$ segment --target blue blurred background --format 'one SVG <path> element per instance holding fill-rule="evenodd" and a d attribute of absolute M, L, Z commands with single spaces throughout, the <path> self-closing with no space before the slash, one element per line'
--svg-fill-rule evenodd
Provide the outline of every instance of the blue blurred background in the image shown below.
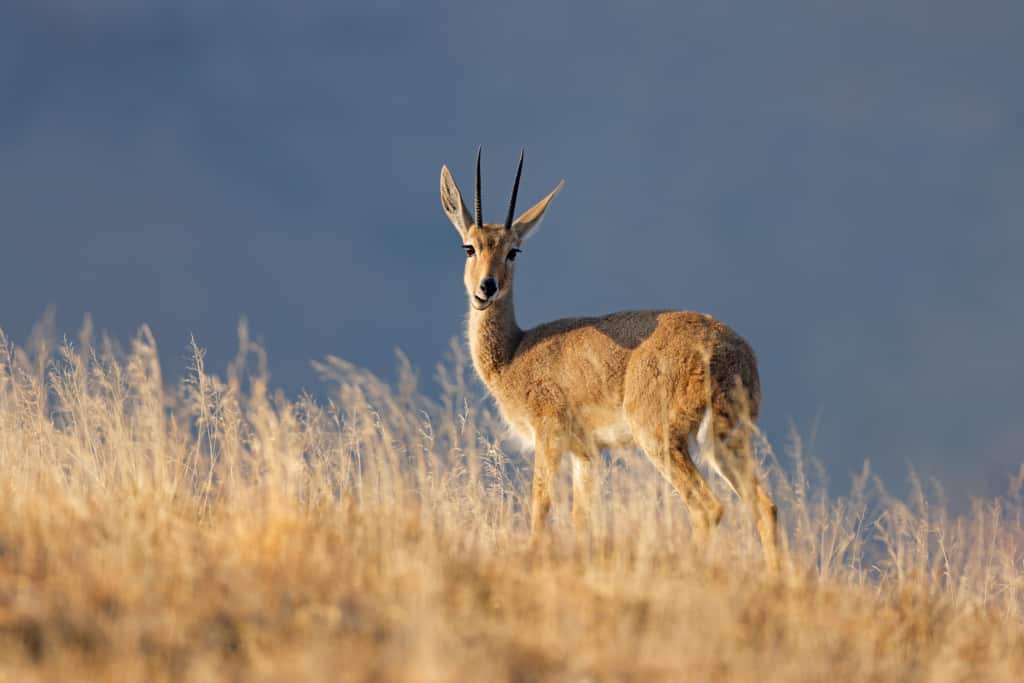
<path fill-rule="evenodd" d="M 466 305 L 460 278 L 464 254 L 438 203 L 438 173 L 445 162 L 469 193 L 474 147 L 484 144 L 484 204 L 490 220 L 498 220 L 508 196 L 518 148 L 528 147 L 521 202 L 528 207 L 564 176 L 566 186 L 520 260 L 517 299 L 520 324 L 628 308 L 690 308 L 714 313 L 748 338 L 759 353 L 765 390 L 764 428 L 779 447 L 791 423 L 806 435 L 840 489 L 865 458 L 897 488 L 909 468 L 944 482 L 955 496 L 1001 492 L 1024 458 L 1024 306 L 1024 76 L 1024 5 L 1010 1 L 708 2 L 555 3 L 290 2 L 136 1 L 8 0 L 0 9 L 0 326 L 20 343 L 48 305 L 57 305 L 59 330 L 73 334 L 85 313 L 123 340 L 144 322 L 154 327 L 170 377 L 185 369 L 189 333 L 194 333 L 217 370 L 235 353 L 237 319 L 246 315 L 269 349 L 274 382 L 294 395 L 302 388 L 323 392 L 309 361 L 333 353 L 390 377 L 397 346 L 428 376 L 462 326 Z"/>

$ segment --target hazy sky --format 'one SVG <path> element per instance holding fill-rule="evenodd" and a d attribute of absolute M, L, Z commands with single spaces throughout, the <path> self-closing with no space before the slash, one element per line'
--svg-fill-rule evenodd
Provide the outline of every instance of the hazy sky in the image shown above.
<path fill-rule="evenodd" d="M 897 486 L 911 463 L 925 476 L 938 476 L 956 493 L 998 491 L 1024 458 L 1024 267 L 1024 6 L 1017 2 L 888 1 L 816 2 L 447 3 L 399 2 L 141 2 L 11 0 L 0 5 L 0 327 L 21 342 L 48 305 L 56 304 L 60 329 L 72 333 L 86 312 L 123 340 L 144 322 L 154 327 L 170 376 L 183 369 L 189 333 L 195 334 L 217 370 L 234 354 L 236 321 L 244 314 L 268 346 L 274 380 L 290 392 L 321 389 L 309 361 L 332 353 L 387 375 L 401 346 L 428 380 L 465 316 L 460 243 L 438 205 L 438 169 L 446 162 L 469 193 L 475 145 L 484 144 L 484 203 L 489 220 L 501 219 L 520 145 L 528 149 L 520 202 L 528 207 L 564 177 L 567 185 L 517 263 L 519 323 L 630 308 L 688 308 L 714 313 L 748 338 L 759 354 L 765 395 L 763 426 L 779 447 L 790 421 L 816 436 L 813 448 L 840 487 L 865 457 Z"/>

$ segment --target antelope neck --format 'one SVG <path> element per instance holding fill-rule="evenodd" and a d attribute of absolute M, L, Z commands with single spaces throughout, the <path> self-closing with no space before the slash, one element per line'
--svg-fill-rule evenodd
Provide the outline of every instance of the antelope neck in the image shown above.
<path fill-rule="evenodd" d="M 483 380 L 488 383 L 506 366 L 510 363 L 522 336 L 522 331 L 516 323 L 512 292 L 510 291 L 485 310 L 479 311 L 470 306 L 468 325 L 468 336 L 472 360 L 477 371 Z"/>

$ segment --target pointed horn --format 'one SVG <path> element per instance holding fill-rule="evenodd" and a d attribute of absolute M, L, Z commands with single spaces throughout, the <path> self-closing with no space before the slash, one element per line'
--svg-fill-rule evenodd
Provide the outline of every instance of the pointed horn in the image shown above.
<path fill-rule="evenodd" d="M 526 149 L 522 149 L 515 178 L 514 184 L 507 216 L 505 224 L 505 229 L 510 231 L 514 219 L 514 215 L 523 164 Z"/>
<path fill-rule="evenodd" d="M 481 198 L 481 171 L 480 166 L 482 145 L 478 147 L 476 162 L 476 170 L 475 193 L 474 201 L 475 205 L 475 216 L 476 226 L 483 228 Z"/>

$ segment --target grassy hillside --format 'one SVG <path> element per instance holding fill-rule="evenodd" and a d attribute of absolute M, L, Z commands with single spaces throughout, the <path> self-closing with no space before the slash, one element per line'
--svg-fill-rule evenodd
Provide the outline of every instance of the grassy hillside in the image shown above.
<path fill-rule="evenodd" d="M 403 681 L 1024 681 L 1024 506 L 1011 489 L 1004 500 L 978 501 L 968 516 L 953 518 L 920 487 L 911 501 L 891 499 L 866 470 L 847 497 L 832 500 L 795 440 L 776 457 L 765 442 L 758 449 L 781 513 L 789 562 L 779 577 L 764 575 L 755 534 L 730 494 L 725 521 L 706 552 L 693 551 L 684 506 L 640 455 L 619 452 L 606 459 L 594 533 L 576 540 L 569 524 L 567 480 L 560 488 L 551 547 L 531 552 L 526 544 L 530 459 L 502 446 L 502 429 L 469 381 L 471 371 L 457 352 L 438 372 L 440 399 L 427 399 L 406 366 L 394 388 L 335 358 L 320 365 L 334 399 L 326 406 L 305 398 L 292 402 L 268 388 L 265 359 L 242 330 L 240 355 L 222 378 L 208 372 L 197 349 L 193 373 L 176 386 L 161 376 L 154 343 L 145 329 L 125 352 L 88 334 L 63 349 L 50 349 L 41 336 L 29 351 L 4 343 L 0 353 L 0 681 Z"/>

